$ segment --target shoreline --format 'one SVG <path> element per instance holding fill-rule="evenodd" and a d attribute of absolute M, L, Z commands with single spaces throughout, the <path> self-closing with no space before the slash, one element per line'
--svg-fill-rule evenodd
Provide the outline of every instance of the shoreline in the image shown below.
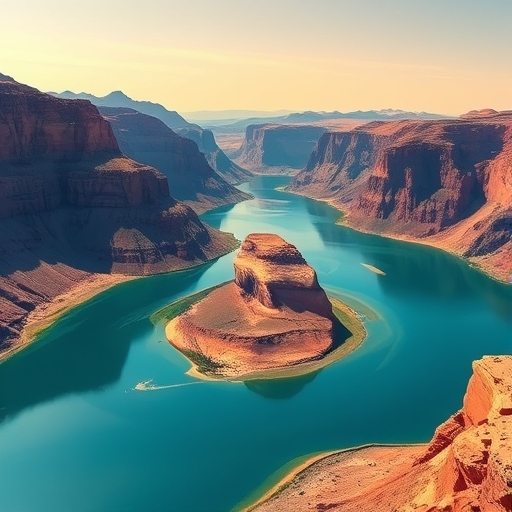
<path fill-rule="evenodd" d="M 274 190 L 307 198 L 309 199 L 327 204 L 336 210 L 341 215 L 334 224 L 347 228 L 360 233 L 372 235 L 408 243 L 417 244 L 439 250 L 443 251 L 451 256 L 455 257 L 474 270 L 501 284 L 508 285 L 512 285 L 507 276 L 502 276 L 492 271 L 493 267 L 471 261 L 460 254 L 444 245 L 436 240 L 428 240 L 421 238 L 412 237 L 409 235 L 401 235 L 390 233 L 384 233 L 364 229 L 351 225 L 346 211 L 341 208 L 334 200 L 325 198 L 320 198 L 294 191 L 286 190 L 285 187 L 278 187 Z M 512 268 L 509 273 L 512 275 Z"/>
<path fill-rule="evenodd" d="M 25 317 L 24 324 L 19 336 L 15 339 L 11 345 L 0 351 L 0 365 L 34 343 L 41 334 L 68 312 L 90 300 L 100 293 L 120 284 L 138 279 L 147 278 L 165 274 L 184 272 L 210 264 L 219 258 L 232 252 L 235 248 L 230 250 L 198 264 L 170 271 L 145 275 L 106 274 L 92 273 L 87 276 L 65 292 L 46 302 L 41 303 Z"/>
<path fill-rule="evenodd" d="M 0 352 L 0 364 L 9 359 L 34 343 L 39 335 L 49 328 L 64 315 L 74 308 L 86 302 L 102 292 L 107 290 L 116 285 L 136 279 L 143 276 L 131 276 L 119 274 L 92 274 L 76 283 L 72 288 L 48 301 L 40 304 L 26 316 L 22 330 L 11 346 Z"/>
<path fill-rule="evenodd" d="M 286 468 L 289 464 L 293 464 L 294 460 L 298 461 L 298 465 L 294 466 L 280 479 L 275 483 L 259 497 L 251 498 L 251 494 L 239 503 L 230 512 L 251 512 L 271 499 L 277 496 L 288 488 L 288 487 L 296 478 L 300 476 L 304 478 L 308 478 L 308 473 L 312 471 L 316 463 L 323 461 L 329 458 L 344 455 L 352 455 L 367 449 L 378 448 L 410 448 L 427 446 L 429 443 L 402 443 L 398 444 L 372 443 L 323 452 L 296 458 L 284 465 L 281 469 Z M 253 492 L 258 494 L 259 489 L 265 487 L 265 482 Z M 281 473 L 279 469 L 272 474 Z M 307 456 L 306 460 L 300 460 Z M 273 479 L 271 475 L 268 479 Z"/>
<path fill-rule="evenodd" d="M 300 377 L 320 370 L 333 363 L 346 357 L 360 347 L 367 338 L 368 332 L 364 325 L 363 317 L 370 321 L 380 316 L 371 310 L 375 317 L 368 318 L 364 313 L 359 313 L 342 301 L 342 294 L 328 293 L 328 297 L 333 307 L 333 312 L 340 322 L 350 331 L 351 335 L 339 346 L 321 358 L 288 366 L 250 371 L 237 376 L 215 375 L 210 375 L 200 372 L 198 364 L 171 342 L 166 333 L 167 342 L 172 346 L 185 358 L 190 365 L 190 369 L 185 374 L 194 378 L 206 381 L 243 382 L 257 380 L 268 380 Z M 165 330 L 172 319 L 183 313 L 194 304 L 204 299 L 214 290 L 227 283 L 223 283 L 181 298 L 159 310 L 151 315 L 160 322 L 165 321 Z M 172 314 L 167 316 L 161 314 L 168 309 Z"/>

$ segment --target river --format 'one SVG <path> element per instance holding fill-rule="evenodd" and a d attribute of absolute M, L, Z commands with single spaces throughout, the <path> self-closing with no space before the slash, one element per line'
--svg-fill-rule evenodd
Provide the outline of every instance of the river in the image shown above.
<path fill-rule="evenodd" d="M 256 199 L 205 214 L 203 220 L 242 239 L 251 232 L 274 232 L 296 245 L 318 274 L 320 285 L 341 295 L 366 317 L 367 339 L 360 349 L 320 372 L 297 379 L 243 383 L 197 381 L 185 374 L 190 365 L 164 338 L 163 325 L 153 326 L 148 317 L 156 310 L 175 299 L 233 278 L 233 253 L 201 267 L 182 272 L 150 277 L 118 285 L 73 310 L 42 334 L 33 345 L 0 365 L 0 510 L 12 512 L 109 511 L 228 512 L 292 459 L 311 453 L 369 443 L 428 442 L 436 426 L 460 408 L 473 361 L 483 355 L 510 353 L 512 346 L 512 287 L 492 280 L 460 260 L 433 248 L 362 234 L 335 224 L 340 214 L 328 205 L 275 189 L 288 183 L 289 177 L 258 177 L 241 188 L 254 194 Z M 142 392 L 134 387 L 149 380 L 154 389 Z M 387 275 L 378 275 L 361 264 L 376 266 Z M 377 313 L 377 320 L 367 315 L 368 308 Z"/>

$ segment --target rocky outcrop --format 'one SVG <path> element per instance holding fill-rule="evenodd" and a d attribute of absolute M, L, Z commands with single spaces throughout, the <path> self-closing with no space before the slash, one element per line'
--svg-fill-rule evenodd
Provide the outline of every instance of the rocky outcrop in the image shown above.
<path fill-rule="evenodd" d="M 276 235 L 266 234 L 252 234 L 247 237 L 235 261 L 235 281 L 214 290 L 205 298 L 195 304 L 187 311 L 170 322 L 165 331 L 171 343 L 183 352 L 201 367 L 201 362 L 208 361 L 209 365 L 203 372 L 218 376 L 237 377 L 255 372 L 283 368 L 322 358 L 327 353 L 339 342 L 336 337 L 340 324 L 333 313 L 332 305 L 317 280 L 315 271 L 306 263 L 297 249 Z"/>
<path fill-rule="evenodd" d="M 335 132 L 326 132 L 321 136 L 306 165 L 296 176 L 288 188 L 292 190 L 324 198 L 332 198 L 340 196 L 347 201 L 353 198 L 360 190 L 357 185 L 364 182 L 364 178 L 376 163 L 381 150 L 390 143 L 390 137 L 386 135 L 374 134 L 357 130 L 339 133 Z"/>
<path fill-rule="evenodd" d="M 27 313 L 96 273 L 117 273 L 140 275 L 182 268 L 201 262 L 233 249 L 235 244 L 233 236 L 220 233 L 202 224 L 192 209 L 170 197 L 167 178 L 154 168 L 131 160 L 122 154 L 109 124 L 89 101 L 57 99 L 9 79 L 0 81 L 0 303 L 0 349 L 15 341 L 21 331 Z"/>
<path fill-rule="evenodd" d="M 443 503 L 450 504 L 454 512 L 465 510 L 500 511 L 512 511 L 512 357 L 484 357 L 473 364 L 473 375 L 470 379 L 462 410 L 438 428 L 425 453 L 418 458 L 414 465 L 427 472 L 431 471 L 437 485 L 433 498 L 435 503 Z"/>
<path fill-rule="evenodd" d="M 242 168 L 230 160 L 218 146 L 211 130 L 204 130 L 200 126 L 188 122 L 176 112 L 167 110 L 164 106 L 154 102 L 133 100 L 121 91 L 115 91 L 103 97 L 99 97 L 85 93 L 76 94 L 70 91 L 66 91 L 62 93 L 49 93 L 55 96 L 67 99 L 86 99 L 98 107 L 130 108 L 144 114 L 157 118 L 174 131 L 186 138 L 193 140 L 204 154 L 210 166 L 230 184 L 238 184 L 248 181 L 253 174 Z"/>
<path fill-rule="evenodd" d="M 504 261 L 512 255 L 512 243 L 507 233 L 512 195 L 512 113 L 484 113 L 463 120 L 376 122 L 342 133 L 328 133 L 323 136 L 305 168 L 296 176 L 289 189 L 296 192 L 331 201 L 347 213 L 346 222 L 359 229 L 397 236 L 407 236 L 413 239 L 422 238 L 428 242 L 473 259 L 502 278 L 508 275 Z"/>
<path fill-rule="evenodd" d="M 374 447 L 359 449 L 329 456 L 311 466 L 290 482 L 288 488 L 254 510 L 261 512 L 273 510 L 288 511 L 299 510 L 366 511 L 389 512 L 396 510 L 416 510 L 422 512 L 461 512 L 470 511 L 493 512 L 511 512 L 512 505 L 512 356 L 489 356 L 473 363 L 473 375 L 470 380 L 462 409 L 437 429 L 431 442 L 426 446 L 396 447 Z"/>
<path fill-rule="evenodd" d="M 267 308 L 275 308 L 304 309 L 326 318 L 333 318 L 332 307 L 325 293 L 318 283 L 316 273 L 313 268 L 309 266 L 295 246 L 286 242 L 280 236 L 265 234 L 251 234 L 245 239 L 234 263 L 235 271 L 235 282 L 246 299 L 254 299 Z"/>
<path fill-rule="evenodd" d="M 251 125 L 246 128 L 246 135 L 236 160 L 239 164 L 253 171 L 260 172 L 272 170 L 268 168 L 283 168 L 300 169 L 306 164 L 321 135 L 327 130 L 323 127 L 302 125 L 297 126 L 266 124 Z"/>
<path fill-rule="evenodd" d="M 205 158 L 193 141 L 178 135 L 157 118 L 146 115 L 131 109 L 108 107 L 99 107 L 100 113 L 110 122 L 121 150 L 125 155 L 137 161 L 146 163 L 156 168 L 166 176 L 170 187 L 170 192 L 173 197 L 190 205 L 199 213 L 212 208 L 247 200 L 250 196 L 240 191 L 228 183 L 210 167 Z"/>

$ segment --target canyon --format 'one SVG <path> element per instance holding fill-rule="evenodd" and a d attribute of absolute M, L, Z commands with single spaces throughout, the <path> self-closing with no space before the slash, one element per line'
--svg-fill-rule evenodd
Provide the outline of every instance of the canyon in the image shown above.
<path fill-rule="evenodd" d="M 131 160 L 122 154 L 110 125 L 89 101 L 58 99 L 2 75 L 0 81 L 0 346 L 3 353 L 19 348 L 27 317 L 37 309 L 39 313 L 59 296 L 79 287 L 86 287 L 93 283 L 95 292 L 129 276 L 165 272 L 196 265 L 233 250 L 237 243 L 232 235 L 219 232 L 203 224 L 191 208 L 170 196 L 167 178 L 153 167 Z"/>
<path fill-rule="evenodd" d="M 247 126 L 244 140 L 238 152 L 234 154 L 236 162 L 254 172 L 276 172 L 276 167 L 280 173 L 284 173 L 287 169 L 292 171 L 302 168 L 307 162 L 309 157 L 321 135 L 326 131 L 324 127 L 303 125 L 256 124 Z"/>
<path fill-rule="evenodd" d="M 204 155 L 193 141 L 177 134 L 157 118 L 127 108 L 99 107 L 99 111 L 110 123 L 122 153 L 128 157 L 156 168 L 165 175 L 170 186 L 170 193 L 174 198 L 182 201 L 191 206 L 198 214 L 212 208 L 236 203 L 252 197 L 240 191 L 230 184 L 210 167 Z"/>
<path fill-rule="evenodd" d="M 250 172 L 231 161 L 219 147 L 211 130 L 205 130 L 196 124 L 190 123 L 175 111 L 170 111 L 160 104 L 147 101 L 137 101 L 129 97 L 121 91 L 115 91 L 103 97 L 99 97 L 86 93 L 74 93 L 69 90 L 62 93 L 49 93 L 57 97 L 65 99 L 86 99 L 98 107 L 115 107 L 130 108 L 144 114 L 157 118 L 174 131 L 186 138 L 193 140 L 204 154 L 210 166 L 231 184 L 239 184 L 245 182 L 252 176 Z"/>
<path fill-rule="evenodd" d="M 288 188 L 290 191 L 330 202 L 344 212 L 343 222 L 357 229 L 422 242 L 451 251 L 467 259 L 499 279 L 506 280 L 511 272 L 512 239 L 512 112 L 497 112 L 486 111 L 469 114 L 458 120 L 437 120 L 372 122 L 348 131 L 329 132 L 322 135 L 306 166 L 298 173 Z"/>
<path fill-rule="evenodd" d="M 317 458 L 311 465 L 295 473 L 274 496 L 257 506 L 246 509 L 261 512 L 277 510 L 283 511 L 364 511 L 389 512 L 395 510 L 417 510 L 421 512 L 461 512 L 466 511 L 509 512 L 512 508 L 512 356 L 488 356 L 473 363 L 473 374 L 469 382 L 462 409 L 437 428 L 429 445 L 401 446 L 371 446 L 349 450 Z"/>
<path fill-rule="evenodd" d="M 166 328 L 167 339 L 209 376 L 226 377 L 246 377 L 257 372 L 293 367 L 311 361 L 319 360 L 340 344 L 340 333 L 347 330 L 339 321 L 333 311 L 333 307 L 323 289 L 319 286 L 316 273 L 306 262 L 296 247 L 276 235 L 263 233 L 247 235 L 234 262 L 236 280 L 215 289 L 184 312 L 169 322 Z"/>

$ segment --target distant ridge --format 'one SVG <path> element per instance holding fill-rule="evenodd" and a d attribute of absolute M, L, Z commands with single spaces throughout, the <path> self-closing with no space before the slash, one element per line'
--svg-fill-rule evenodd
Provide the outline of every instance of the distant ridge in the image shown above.
<path fill-rule="evenodd" d="M 131 108 L 140 112 L 157 118 L 161 120 L 171 128 L 191 127 L 191 123 L 187 122 L 184 118 L 175 111 L 170 111 L 160 104 L 147 101 L 142 101 L 134 100 L 120 90 L 114 91 L 101 98 L 85 92 L 77 93 L 68 90 L 61 93 L 49 92 L 50 95 L 65 99 L 85 99 L 90 101 L 97 106 L 112 107 L 120 107 Z"/>
<path fill-rule="evenodd" d="M 199 150 L 204 153 L 210 166 L 230 184 L 239 184 L 249 180 L 252 174 L 230 160 L 218 146 L 212 132 L 204 129 L 198 125 L 190 123 L 175 111 L 167 110 L 163 105 L 147 101 L 139 101 L 131 99 L 123 91 L 116 90 L 103 97 L 98 97 L 88 93 L 75 93 L 67 90 L 61 93 L 48 92 L 52 95 L 64 99 L 86 99 L 98 107 L 129 108 L 146 115 L 157 118 L 170 128 L 184 137 L 194 141 L 198 146 Z"/>
<path fill-rule="evenodd" d="M 7 75 L 0 73 L 0 81 L 5 82 L 10 82 L 17 83 L 13 78 Z"/>
<path fill-rule="evenodd" d="M 215 131 L 226 133 L 245 130 L 246 127 L 253 124 L 261 124 L 265 123 L 276 124 L 288 124 L 311 123 L 340 119 L 350 119 L 374 121 L 413 120 L 423 120 L 452 119 L 453 117 L 440 114 L 425 112 L 410 112 L 402 110 L 392 109 L 383 109 L 381 110 L 370 110 L 366 111 L 360 110 L 344 113 L 337 111 L 328 112 L 318 111 L 308 111 L 291 113 L 287 115 L 271 117 L 253 117 L 245 119 L 241 119 L 232 123 L 211 122 L 211 124 L 206 123 L 207 126 L 211 126 Z"/>

